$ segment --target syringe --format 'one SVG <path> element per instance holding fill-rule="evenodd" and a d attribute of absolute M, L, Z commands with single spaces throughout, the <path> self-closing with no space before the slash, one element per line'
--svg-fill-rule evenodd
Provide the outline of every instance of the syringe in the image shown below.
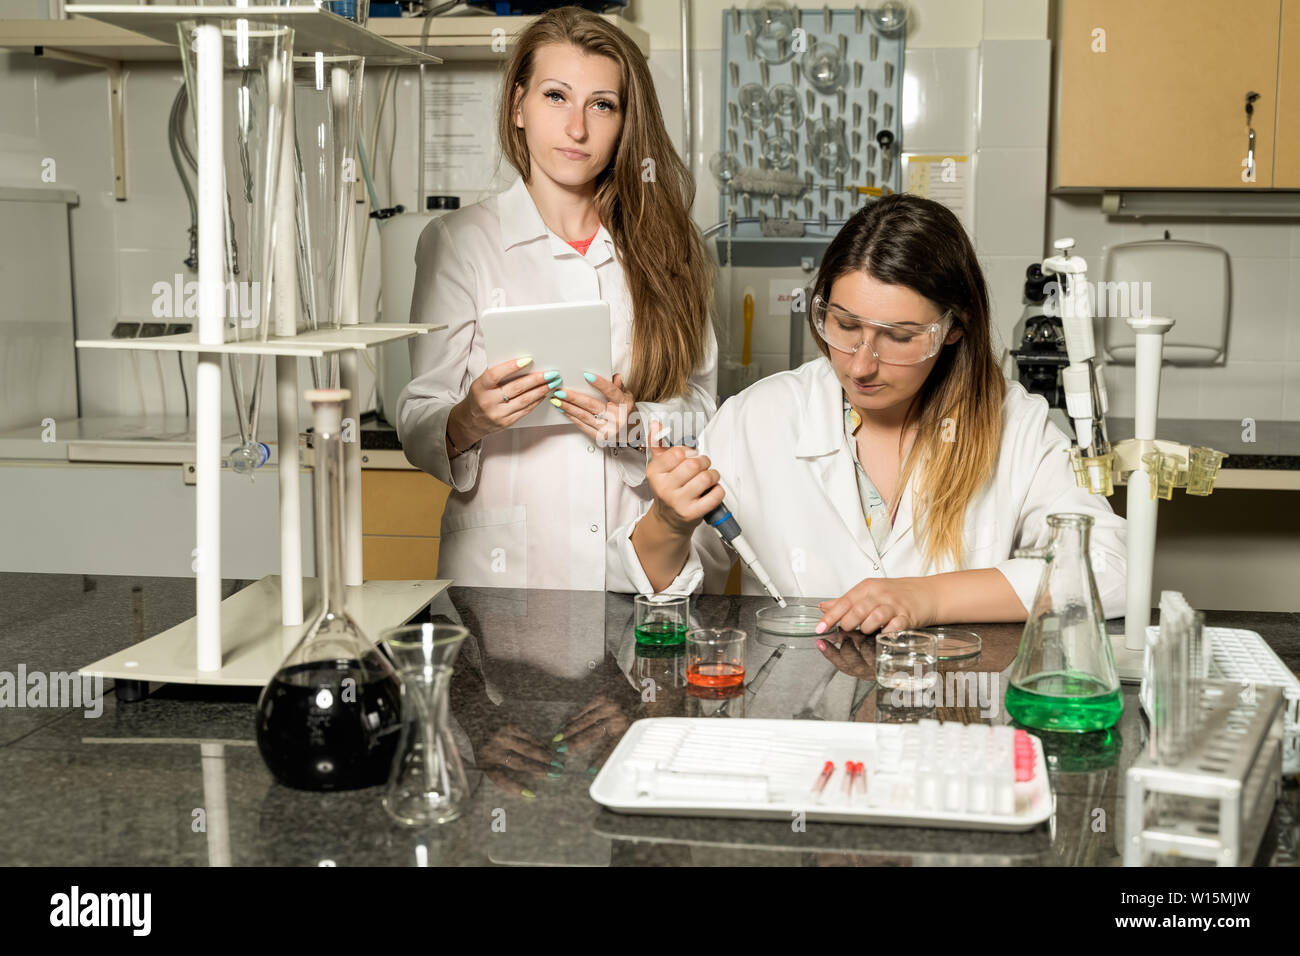
<path fill-rule="evenodd" d="M 745 539 L 738 523 L 724 503 L 713 509 L 703 519 L 717 531 L 725 543 L 733 549 L 773 599 L 783 608 L 788 606 Z M 697 443 L 693 437 L 688 436 L 676 443 L 695 448 Z"/>

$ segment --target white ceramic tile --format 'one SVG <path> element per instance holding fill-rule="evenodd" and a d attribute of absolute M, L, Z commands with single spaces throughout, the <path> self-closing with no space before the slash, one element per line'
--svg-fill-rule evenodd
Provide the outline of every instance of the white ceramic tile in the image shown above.
<path fill-rule="evenodd" d="M 1229 364 L 1239 360 L 1255 361 L 1276 360 L 1285 354 L 1289 311 L 1290 287 L 1292 261 L 1288 259 L 1266 259 L 1234 258 L 1231 265 L 1231 305 L 1227 359 Z"/>
<path fill-rule="evenodd" d="M 1289 293 L 1286 314 L 1286 331 L 1285 356 L 1288 362 L 1300 362 L 1300 259 L 1292 258 L 1290 265 Z"/>
<path fill-rule="evenodd" d="M 1160 391 L 1158 413 L 1162 419 L 1179 418 L 1195 418 L 1199 416 L 1200 398 L 1200 388 L 1203 369 L 1165 366 L 1161 371 Z M 1135 389 L 1133 367 L 1129 365 L 1122 374 L 1128 379 L 1130 389 Z"/>
<path fill-rule="evenodd" d="M 1075 240 L 1074 252 L 1087 260 L 1090 269 L 1100 270 L 1105 252 L 1109 247 L 1122 241 L 1120 228 L 1110 222 L 1100 209 L 1098 196 L 1050 196 L 1047 205 L 1047 242 L 1043 254 L 1047 255 L 1053 241 L 1063 238 L 1071 238 Z"/>
<path fill-rule="evenodd" d="M 979 147 L 1047 147 L 1050 76 L 1050 43 L 1046 40 L 1013 40 L 985 39 L 980 48 Z"/>
<path fill-rule="evenodd" d="M 1043 241 L 1046 210 L 1046 149 L 1007 149 L 979 149 L 975 171 L 976 213 L 976 251 L 983 256 L 1022 255 L 1033 257 L 1039 255 Z"/>
<path fill-rule="evenodd" d="M 1288 363 L 1284 373 L 1284 401 L 1282 419 L 1289 421 L 1300 421 L 1300 364 Z"/>
<path fill-rule="evenodd" d="M 1047 37 L 1048 0 L 983 0 L 983 33 L 986 38 L 1038 39 Z"/>
<path fill-rule="evenodd" d="M 1250 417 L 1260 420 L 1276 419 L 1282 414 L 1283 396 L 1283 379 L 1287 364 L 1280 362 L 1241 362 L 1200 370 L 1199 416 L 1211 419 L 1230 419 Z"/>
<path fill-rule="evenodd" d="M 1103 372 L 1107 393 L 1109 415 L 1117 417 L 1132 417 L 1134 413 L 1135 387 L 1132 368 L 1110 364 L 1106 364 Z"/>
<path fill-rule="evenodd" d="M 0 55 L 0 88 L 4 91 L 0 99 L 0 151 L 4 151 L 34 148 L 37 142 L 38 132 L 36 101 L 36 75 L 32 57 L 4 50 Z"/>
<path fill-rule="evenodd" d="M 1291 225 L 1286 222 L 1214 222 L 1207 224 L 1207 241 L 1223 248 L 1235 259 L 1241 257 L 1286 258 L 1291 255 Z"/>
<path fill-rule="evenodd" d="M 908 4 L 910 12 L 907 39 L 908 56 L 913 47 L 968 47 L 978 45 L 982 34 L 983 20 L 982 4 L 971 0 L 917 0 Z"/>
<path fill-rule="evenodd" d="M 1015 346 L 1014 332 L 1024 310 L 1023 292 L 1026 268 L 1035 260 L 1024 257 L 987 256 L 980 259 L 990 299 L 990 338 L 995 355 L 1002 356 L 1004 351 Z"/>
<path fill-rule="evenodd" d="M 966 155 L 974 151 L 978 89 L 977 48 L 957 48 L 911 49 L 906 51 L 902 93 L 903 145 L 908 152 L 948 152 Z"/>

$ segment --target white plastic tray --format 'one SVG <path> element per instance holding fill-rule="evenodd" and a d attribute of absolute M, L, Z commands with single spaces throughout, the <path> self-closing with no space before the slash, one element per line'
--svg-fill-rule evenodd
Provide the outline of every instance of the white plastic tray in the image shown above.
<path fill-rule="evenodd" d="M 844 759 L 857 759 L 867 763 L 869 793 L 873 782 L 873 757 L 892 734 L 896 740 L 908 725 L 864 723 L 750 719 L 722 721 L 716 718 L 648 718 L 633 723 L 591 785 L 590 796 L 613 812 L 632 814 L 820 821 L 1014 832 L 1028 830 L 1047 820 L 1055 808 L 1041 742 L 1030 734 L 1036 759 L 1032 779 L 1014 785 L 1015 812 L 1007 814 L 934 811 L 929 809 L 850 805 L 839 790 Z M 636 778 L 640 761 L 634 756 L 644 735 L 653 729 L 668 727 L 693 731 L 696 727 L 729 737 L 738 753 L 764 739 L 795 752 L 794 777 L 802 782 L 796 794 L 773 792 L 769 799 L 669 800 L 639 796 Z M 836 761 L 837 771 L 820 804 L 811 794 L 811 786 L 827 759 Z M 760 761 L 752 773 L 758 778 L 766 772 Z M 797 755 L 801 748 L 809 752 L 804 758 Z"/>

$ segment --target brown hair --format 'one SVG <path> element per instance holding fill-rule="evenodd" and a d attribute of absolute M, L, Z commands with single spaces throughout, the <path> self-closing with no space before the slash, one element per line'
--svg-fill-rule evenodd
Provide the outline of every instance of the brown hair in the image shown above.
<path fill-rule="evenodd" d="M 713 267 L 699 233 L 689 215 L 695 192 L 694 180 L 669 140 L 645 57 L 626 34 L 599 16 L 577 7 L 562 7 L 542 15 L 519 35 L 503 79 L 499 116 L 499 134 L 503 155 L 527 182 L 531 164 L 524 133 L 513 121 L 517 92 L 529 88 L 536 49 L 547 44 L 564 44 L 614 60 L 620 71 L 624 123 L 612 161 L 597 177 L 595 198 L 599 218 L 613 238 L 633 307 L 632 352 L 625 386 L 638 401 L 662 401 L 684 394 L 691 374 L 704 360 L 713 291 Z"/>
<path fill-rule="evenodd" d="M 964 333 L 956 342 L 941 347 L 940 356 L 906 412 L 903 433 L 914 423 L 918 433 L 897 487 L 905 488 L 916 465 L 926 462 L 914 506 L 916 534 L 928 564 L 946 556 L 961 567 L 963 522 L 967 505 L 991 477 L 997 462 L 1001 438 L 1002 408 L 1006 385 L 991 346 L 988 289 L 966 231 L 954 214 L 938 202 L 906 194 L 888 195 L 856 213 L 829 244 L 812 291 L 829 301 L 832 283 L 841 276 L 860 271 L 883 283 L 901 285 L 923 296 L 942 312 L 951 310 L 954 325 Z M 829 348 L 814 329 L 814 340 L 829 359 Z"/>

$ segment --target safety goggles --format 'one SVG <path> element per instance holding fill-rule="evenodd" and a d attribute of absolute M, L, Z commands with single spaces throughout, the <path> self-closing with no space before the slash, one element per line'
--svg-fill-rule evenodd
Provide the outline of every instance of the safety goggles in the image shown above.
<path fill-rule="evenodd" d="M 880 363 L 905 366 L 923 362 L 938 353 L 951 322 L 952 312 L 948 311 L 936 322 L 924 325 L 892 323 L 862 318 L 839 308 L 829 306 L 819 294 L 812 300 L 812 319 L 817 333 L 831 348 L 853 355 L 865 344 Z"/>

